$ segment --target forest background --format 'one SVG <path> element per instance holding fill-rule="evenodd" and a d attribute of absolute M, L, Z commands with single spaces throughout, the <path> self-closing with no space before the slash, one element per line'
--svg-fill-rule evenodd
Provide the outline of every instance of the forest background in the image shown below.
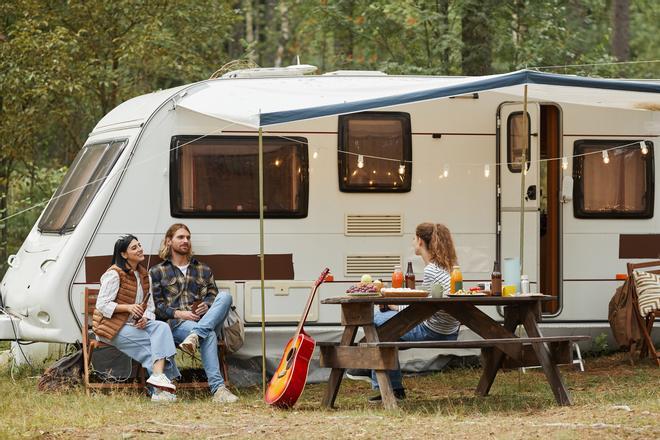
<path fill-rule="evenodd" d="M 4 0 L 0 7 L 0 276 L 5 273 L 7 256 L 19 248 L 99 118 L 122 102 L 137 95 L 205 79 L 231 60 L 245 60 L 264 67 L 293 65 L 298 55 L 302 63 L 319 66 L 319 73 L 343 69 L 378 70 L 391 74 L 480 75 L 530 68 L 559 73 L 626 78 L 660 78 L 660 0 L 171 0 L 88 0 L 83 2 L 60 0 Z"/>

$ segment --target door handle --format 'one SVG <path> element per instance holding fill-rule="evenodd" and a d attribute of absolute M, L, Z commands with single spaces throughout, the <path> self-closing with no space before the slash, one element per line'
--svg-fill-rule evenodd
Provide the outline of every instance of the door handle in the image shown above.
<path fill-rule="evenodd" d="M 536 186 L 537 185 L 532 185 L 528 187 L 526 193 L 526 199 L 527 201 L 532 200 L 536 200 L 537 195 Z"/>

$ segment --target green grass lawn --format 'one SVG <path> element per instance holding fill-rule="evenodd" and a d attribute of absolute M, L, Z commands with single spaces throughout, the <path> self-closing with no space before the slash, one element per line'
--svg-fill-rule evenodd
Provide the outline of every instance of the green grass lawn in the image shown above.
<path fill-rule="evenodd" d="M 523 374 L 513 371 L 498 374 L 489 397 L 476 397 L 473 392 L 482 370 L 469 368 L 453 369 L 442 373 L 405 378 L 408 396 L 398 410 L 390 412 L 365 401 L 372 392 L 367 383 L 344 380 L 337 401 L 337 409 L 329 410 L 319 408 L 325 384 L 308 385 L 295 409 L 287 411 L 273 409 L 263 403 L 260 389 L 254 388 L 236 390 L 241 399 L 237 404 L 226 406 L 213 404 L 207 391 L 179 391 L 178 402 L 171 404 L 153 404 L 143 395 L 127 391 L 95 392 L 89 397 L 82 389 L 64 393 L 43 393 L 36 390 L 37 375 L 26 370 L 15 372 L 13 381 L 8 372 L 0 373 L 0 438 L 296 438 L 326 439 L 345 438 L 423 438 L 438 437 L 461 438 L 555 438 L 562 439 L 585 438 L 658 438 L 660 434 L 660 369 L 647 362 L 631 367 L 621 353 L 611 356 L 587 359 L 587 372 L 581 373 L 565 367 L 562 374 L 571 391 L 575 404 L 571 407 L 558 407 L 543 375 L 538 369 Z"/>

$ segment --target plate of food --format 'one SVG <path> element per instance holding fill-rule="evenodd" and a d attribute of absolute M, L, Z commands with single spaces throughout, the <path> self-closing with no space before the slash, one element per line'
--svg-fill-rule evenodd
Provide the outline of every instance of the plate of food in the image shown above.
<path fill-rule="evenodd" d="M 373 282 L 360 282 L 353 285 L 348 288 L 346 292 L 347 296 L 360 297 L 377 297 L 381 296 L 380 290 L 382 287 L 382 282 L 377 280 Z"/>
<path fill-rule="evenodd" d="M 460 290 L 454 293 L 448 293 L 447 295 L 451 297 L 462 297 L 466 296 L 470 297 L 477 296 L 489 296 L 484 291 L 472 290 L 467 291 L 465 290 Z"/>
<path fill-rule="evenodd" d="M 425 290 L 418 289 L 402 288 L 382 288 L 381 291 L 382 296 L 387 297 L 425 297 L 429 296 L 429 292 Z"/>

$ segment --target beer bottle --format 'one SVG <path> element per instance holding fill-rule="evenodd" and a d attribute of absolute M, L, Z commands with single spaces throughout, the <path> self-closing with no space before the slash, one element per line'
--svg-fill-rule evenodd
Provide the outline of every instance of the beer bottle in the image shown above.
<path fill-rule="evenodd" d="M 502 275 L 499 266 L 498 261 L 495 261 L 493 271 L 491 275 L 491 295 L 496 296 L 501 296 L 502 290 Z"/>
<path fill-rule="evenodd" d="M 407 270 L 405 276 L 405 284 L 406 288 L 415 289 L 415 276 L 412 267 L 412 262 L 408 262 Z"/>

